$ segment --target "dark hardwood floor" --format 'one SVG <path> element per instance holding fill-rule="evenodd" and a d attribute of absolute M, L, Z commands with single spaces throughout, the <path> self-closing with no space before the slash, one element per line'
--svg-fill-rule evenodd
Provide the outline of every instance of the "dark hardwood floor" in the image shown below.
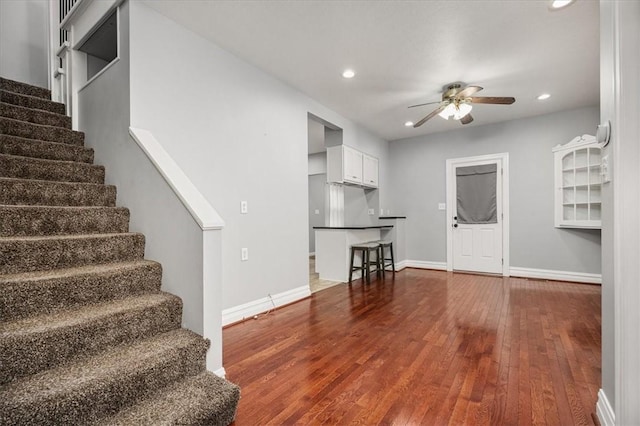
<path fill-rule="evenodd" d="M 591 285 L 407 269 L 364 287 L 359 280 L 350 285 L 339 285 L 316 293 L 310 298 L 223 330 L 224 362 L 228 379 L 240 385 L 242 394 L 235 425 L 297 424 L 500 425 L 592 425 L 600 381 L 601 347 L 600 287 Z"/>

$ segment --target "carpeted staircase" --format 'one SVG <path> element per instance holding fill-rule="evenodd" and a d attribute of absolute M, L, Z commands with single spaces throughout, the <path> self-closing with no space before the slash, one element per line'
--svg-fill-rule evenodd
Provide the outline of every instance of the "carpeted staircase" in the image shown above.
<path fill-rule="evenodd" d="M 117 188 L 104 184 L 105 168 L 93 164 L 93 151 L 83 147 L 85 134 L 72 130 L 64 105 L 52 102 L 48 90 L 0 78 L 0 425 L 227 425 L 233 421 L 239 397 L 238 387 L 205 370 L 205 357 L 210 341 L 181 327 L 182 303 L 178 297 L 161 291 L 161 264 L 144 259 L 145 236 L 128 231 L 129 210 L 115 206 Z"/>

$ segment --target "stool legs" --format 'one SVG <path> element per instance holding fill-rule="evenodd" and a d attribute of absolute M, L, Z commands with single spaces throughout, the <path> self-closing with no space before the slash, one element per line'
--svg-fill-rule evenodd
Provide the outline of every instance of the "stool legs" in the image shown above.
<path fill-rule="evenodd" d="M 351 257 L 350 263 L 349 278 L 348 283 L 350 284 L 352 280 L 352 275 L 354 268 L 354 264 L 355 250 L 352 246 L 351 250 L 351 254 L 350 259 Z"/>

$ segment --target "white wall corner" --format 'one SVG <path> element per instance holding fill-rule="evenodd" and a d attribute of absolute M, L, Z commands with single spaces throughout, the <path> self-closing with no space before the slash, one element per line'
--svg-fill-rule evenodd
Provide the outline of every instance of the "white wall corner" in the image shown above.
<path fill-rule="evenodd" d="M 247 303 L 223 310 L 222 313 L 222 325 L 225 326 L 254 316 L 263 313 L 267 312 L 275 308 L 309 297 L 311 294 L 309 286 L 306 285 L 283 292 L 252 301 Z"/>
<path fill-rule="evenodd" d="M 510 267 L 510 276 L 515 277 L 555 280 L 560 281 L 577 282 L 595 284 L 601 284 L 602 280 L 601 274 L 551 270 L 533 268 L 515 267 Z"/>
<path fill-rule="evenodd" d="M 599 420 L 602 426 L 615 426 L 615 415 L 613 410 L 609 402 L 603 389 L 598 390 L 598 398 L 596 406 L 596 412 Z"/>

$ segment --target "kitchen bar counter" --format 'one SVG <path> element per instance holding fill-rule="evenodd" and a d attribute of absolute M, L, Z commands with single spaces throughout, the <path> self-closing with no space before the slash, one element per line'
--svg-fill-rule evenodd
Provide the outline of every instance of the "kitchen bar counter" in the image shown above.
<path fill-rule="evenodd" d="M 316 241 L 315 253 L 316 259 L 316 272 L 320 275 L 319 279 L 332 281 L 345 282 L 348 280 L 350 263 L 350 249 L 351 245 L 366 242 L 375 241 L 388 238 L 390 232 L 393 228 L 393 225 L 384 225 L 382 226 L 363 226 L 341 227 L 314 227 L 315 231 Z M 359 272 L 354 273 L 354 279 L 359 278 Z M 360 259 L 356 259 L 356 264 L 359 264 Z"/>

